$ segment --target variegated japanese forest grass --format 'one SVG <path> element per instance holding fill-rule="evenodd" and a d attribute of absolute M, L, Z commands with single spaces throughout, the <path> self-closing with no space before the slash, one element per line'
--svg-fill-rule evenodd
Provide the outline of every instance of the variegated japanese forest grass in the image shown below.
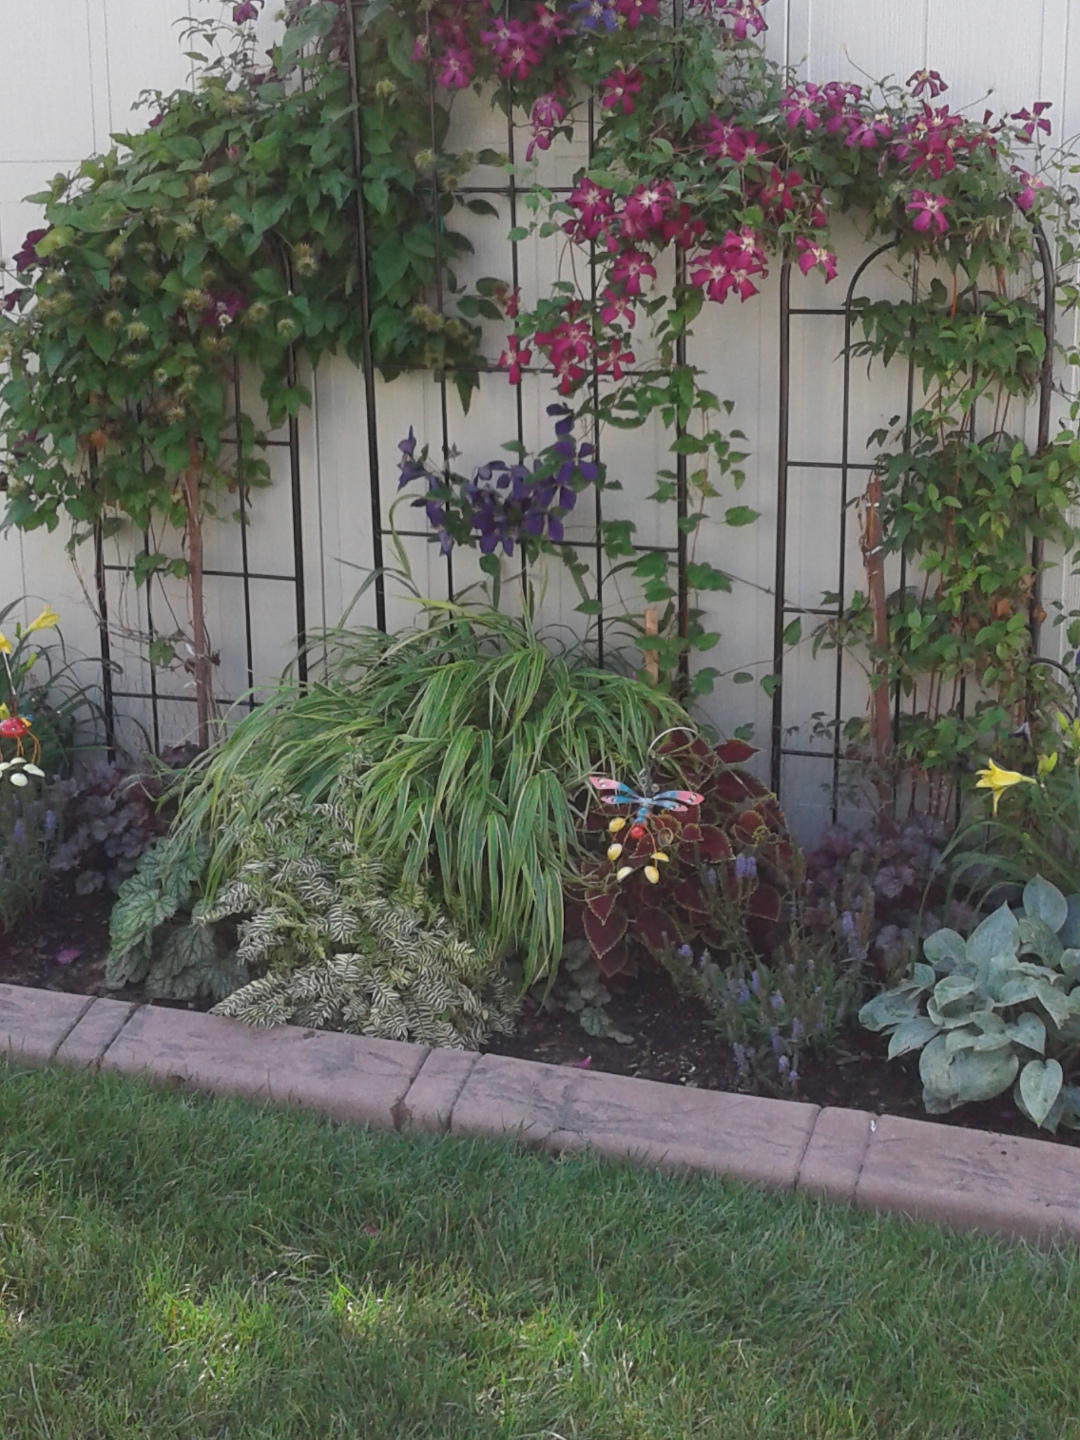
<path fill-rule="evenodd" d="M 1080 1257 L 1074 1249 L 1043 1253 L 702 1178 L 663 1177 L 578 1156 L 557 1161 L 507 1145 L 365 1132 L 304 1115 L 145 1089 L 133 1080 L 16 1070 L 0 1061 L 0 1432 L 6 1440 L 664 1440 L 1059 1440 L 1079 1432 Z"/>
<path fill-rule="evenodd" d="M 527 983 L 550 971 L 562 946 L 564 881 L 572 869 L 578 845 L 575 800 L 593 769 L 633 782 L 657 733 L 691 721 L 681 705 L 642 682 L 585 664 L 546 646 L 528 624 L 492 612 L 426 603 L 427 627 L 387 637 L 371 630 L 326 632 L 311 642 L 312 653 L 325 653 L 317 678 L 304 689 L 289 684 L 243 722 L 196 770 L 168 843 L 187 846 L 202 838 L 210 845 L 206 890 L 212 894 L 235 862 L 238 835 L 260 808 L 286 792 L 323 800 L 342 769 L 358 763 L 356 832 L 386 866 L 400 869 L 407 881 L 429 879 L 434 895 L 463 930 L 484 939 L 496 954 L 518 953 Z"/>

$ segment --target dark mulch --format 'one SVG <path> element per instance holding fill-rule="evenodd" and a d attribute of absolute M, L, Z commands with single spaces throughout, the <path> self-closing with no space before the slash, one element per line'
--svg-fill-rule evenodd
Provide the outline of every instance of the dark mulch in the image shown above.
<path fill-rule="evenodd" d="M 614 1028 L 632 1037 L 631 1045 L 592 1037 L 583 1032 L 576 1017 L 560 1009 L 548 1010 L 527 999 L 513 1037 L 497 1037 L 487 1048 L 494 1053 L 571 1066 L 587 1062 L 588 1068 L 699 1088 L 732 1091 L 738 1088 L 732 1057 L 699 1001 L 678 994 L 662 970 L 646 969 L 626 984 L 608 983 L 614 995 L 608 1009 Z M 79 897 L 67 882 L 54 880 L 40 908 L 22 918 L 11 933 L 0 933 L 0 982 L 135 1000 L 144 998 L 137 989 L 106 991 L 104 980 L 111 892 Z M 798 1098 L 817 1104 L 860 1109 L 918 1119 L 924 1118 L 916 1056 L 885 1060 L 883 1040 L 852 1024 L 848 1027 L 835 1054 L 824 1060 L 803 1057 Z M 1056 1138 L 1037 1131 L 1024 1120 L 1008 1095 L 937 1118 L 940 1123 L 1080 1144 L 1080 1133 L 1063 1130 Z M 178 1008 L 208 1009 L 210 1001 L 176 1002 Z"/>

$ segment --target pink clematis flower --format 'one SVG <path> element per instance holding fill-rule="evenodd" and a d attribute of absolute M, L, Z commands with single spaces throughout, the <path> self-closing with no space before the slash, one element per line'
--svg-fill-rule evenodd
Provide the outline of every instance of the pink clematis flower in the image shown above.
<path fill-rule="evenodd" d="M 622 322 L 631 328 L 635 324 L 636 312 L 628 297 L 621 291 L 609 286 L 604 291 L 601 297 L 602 302 L 601 319 L 605 327 Z"/>
<path fill-rule="evenodd" d="M 914 215 L 913 228 L 921 232 L 933 231 L 937 235 L 943 235 L 949 230 L 949 224 L 943 210 L 951 203 L 946 197 L 915 188 L 912 193 L 912 199 L 906 203 L 906 210 Z"/>
<path fill-rule="evenodd" d="M 626 295 L 635 296 L 641 294 L 643 278 L 656 279 L 656 270 L 648 255 L 635 249 L 629 249 L 621 252 L 613 263 L 611 271 L 611 280 L 624 286 Z"/>
<path fill-rule="evenodd" d="M 629 350 L 624 348 L 619 339 L 615 337 L 607 349 L 598 352 L 597 361 L 598 372 L 604 374 L 610 373 L 615 380 L 621 380 L 625 374 L 624 367 L 633 364 L 636 356 Z"/>
<path fill-rule="evenodd" d="M 569 206 L 578 212 L 577 218 L 565 222 L 563 228 L 574 239 L 580 242 L 597 239 L 609 228 L 614 216 L 613 192 L 603 188 L 587 178 L 582 178 L 568 197 Z"/>
<path fill-rule="evenodd" d="M 1012 167 L 1021 187 L 1017 194 L 1013 198 L 1018 208 L 1022 211 L 1027 212 L 1035 205 L 1037 191 L 1045 188 L 1044 182 L 1040 179 L 1017 167 Z"/>
<path fill-rule="evenodd" d="M 706 122 L 702 135 L 702 148 L 705 153 L 714 158 L 732 160 L 735 164 L 740 162 L 745 158 L 747 147 L 747 132 L 734 125 L 728 124 L 713 116 Z"/>
<path fill-rule="evenodd" d="M 574 33 L 574 28 L 567 16 L 551 8 L 540 0 L 536 0 L 534 7 L 535 18 L 532 24 L 537 40 L 545 47 L 559 44 Z"/>
<path fill-rule="evenodd" d="M 937 71 L 923 68 L 915 71 L 908 79 L 907 84 L 916 98 L 921 97 L 927 90 L 931 98 L 935 98 L 949 88 Z"/>
<path fill-rule="evenodd" d="M 657 0 L 616 0 L 616 11 L 625 21 L 628 28 L 632 30 L 637 28 L 642 18 L 649 16 L 655 17 L 659 15 L 659 9 Z"/>
<path fill-rule="evenodd" d="M 642 83 L 640 72 L 634 67 L 628 72 L 620 67 L 603 79 L 602 109 L 610 110 L 620 106 L 624 115 L 632 114 L 636 106 L 633 97 L 640 92 Z"/>
<path fill-rule="evenodd" d="M 233 23 L 238 25 L 258 18 L 258 8 L 254 0 L 242 0 L 242 2 L 234 6 L 232 13 Z"/>
<path fill-rule="evenodd" d="M 468 48 L 447 47 L 437 63 L 439 67 L 436 78 L 438 84 L 447 89 L 465 89 L 470 83 L 474 74 L 473 56 Z"/>
<path fill-rule="evenodd" d="M 783 175 L 777 166 L 773 165 L 770 173 L 760 192 L 760 203 L 767 209 L 777 211 L 781 213 L 794 208 L 796 201 L 795 191 L 803 184 L 803 178 L 799 172 L 792 170 Z"/>
<path fill-rule="evenodd" d="M 1042 131 L 1048 134 L 1052 131 L 1050 121 L 1042 118 L 1043 112 L 1050 108 L 1053 102 L 1039 101 L 1032 105 L 1030 112 L 1025 108 L 1020 111 L 1010 115 L 1010 119 L 1027 122 L 1018 128 L 1018 133 L 1029 141 L 1033 140 L 1036 131 Z"/>
<path fill-rule="evenodd" d="M 800 123 L 809 131 L 818 127 L 822 118 L 814 107 L 820 97 L 820 88 L 814 84 L 808 84 L 803 87 L 790 87 L 780 102 L 780 110 L 785 116 L 789 130 L 794 130 Z"/>
<path fill-rule="evenodd" d="M 499 358 L 498 368 L 508 370 L 509 374 L 509 382 L 513 385 L 519 385 L 521 381 L 523 368 L 528 366 L 532 358 L 532 352 L 519 339 L 516 335 L 509 335 L 506 344 Z"/>
<path fill-rule="evenodd" d="M 673 242 L 684 249 L 689 247 L 705 234 L 706 226 L 704 220 L 692 217 L 690 206 L 681 202 L 676 213 L 665 219 L 660 228 L 662 240 L 666 244 Z"/>
<path fill-rule="evenodd" d="M 799 253 L 798 264 L 802 273 L 806 275 L 814 268 L 820 266 L 825 274 L 826 283 L 837 277 L 837 257 L 825 247 L 803 236 L 796 238 L 796 246 Z"/>
<path fill-rule="evenodd" d="M 665 181 L 657 184 L 647 185 L 639 185 L 626 200 L 623 211 L 625 232 L 625 218 L 630 219 L 632 224 L 638 223 L 646 231 L 657 228 L 674 202 L 675 195 L 673 182 Z"/>

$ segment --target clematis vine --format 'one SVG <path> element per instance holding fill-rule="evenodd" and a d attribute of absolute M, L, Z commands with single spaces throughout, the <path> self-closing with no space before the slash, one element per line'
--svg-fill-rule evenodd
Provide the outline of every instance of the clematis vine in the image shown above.
<path fill-rule="evenodd" d="M 621 109 L 624 116 L 633 113 L 635 106 L 634 96 L 640 92 L 642 83 L 640 72 L 634 67 L 628 72 L 619 67 L 602 81 L 601 108 L 608 110 Z"/>
<path fill-rule="evenodd" d="M 824 271 L 826 283 L 837 277 L 837 257 L 825 247 L 803 236 L 796 238 L 796 247 L 798 254 L 798 265 L 803 275 L 807 275 L 812 269 L 819 267 Z"/>

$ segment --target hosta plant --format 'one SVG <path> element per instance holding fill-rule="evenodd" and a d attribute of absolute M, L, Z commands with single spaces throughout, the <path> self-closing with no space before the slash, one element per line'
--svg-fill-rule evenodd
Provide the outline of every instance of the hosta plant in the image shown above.
<path fill-rule="evenodd" d="M 675 735 L 658 750 L 656 770 L 663 789 L 670 781 L 700 793 L 703 801 L 680 814 L 663 813 L 636 839 L 633 826 L 610 834 L 611 810 L 594 807 L 585 818 L 591 845 L 601 856 L 582 863 L 582 884 L 568 905 L 571 928 L 587 937 L 600 970 L 607 976 L 631 969 L 643 954 L 659 958 L 673 945 L 711 946 L 721 953 L 740 956 L 751 963 L 756 958 L 755 943 L 768 942 L 770 928 L 781 918 L 784 896 L 795 888 L 801 863 L 776 798 L 742 765 L 755 751 L 737 739 L 713 748 L 702 739 Z"/>
<path fill-rule="evenodd" d="M 1080 894 L 1067 897 L 1039 875 L 1024 888 L 1022 907 L 1015 911 L 1005 903 L 982 921 L 966 940 L 950 928 L 939 929 L 923 943 L 924 962 L 916 964 L 909 979 L 864 1004 L 859 1017 L 866 1028 L 890 1034 L 889 1058 L 919 1050 L 924 1105 L 930 1114 L 943 1114 L 967 1103 L 989 1100 L 1012 1087 L 1018 1108 L 1038 1126 L 1054 1131 L 1061 1124 L 1080 1127 L 1080 1088 L 1077 1064 L 1080 1045 Z"/>

